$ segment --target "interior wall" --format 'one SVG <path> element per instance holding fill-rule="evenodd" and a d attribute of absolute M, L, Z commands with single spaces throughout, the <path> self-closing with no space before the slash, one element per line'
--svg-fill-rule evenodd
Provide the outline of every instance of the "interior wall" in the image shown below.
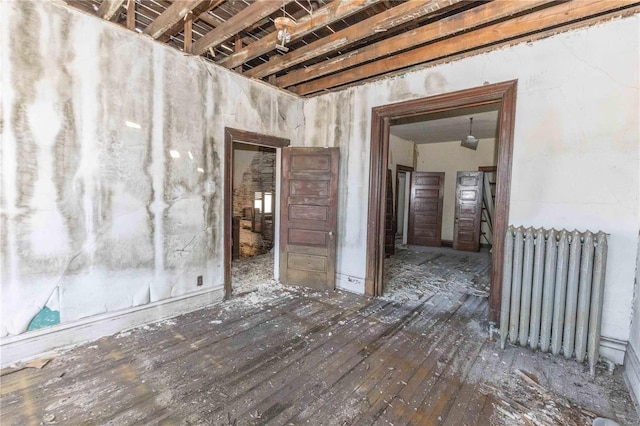
<path fill-rule="evenodd" d="M 380 80 L 317 96 L 305 101 L 305 146 L 339 146 L 342 154 L 337 269 L 339 282 L 355 291 L 363 292 L 366 266 L 366 234 L 369 182 L 371 111 L 373 107 L 516 79 L 518 80 L 509 224 L 609 232 L 609 248 L 602 333 L 606 344 L 605 355 L 620 363 L 628 339 L 639 224 L 639 92 L 640 82 L 638 29 L 640 24 L 639 15 L 559 34 L 537 41 L 512 46 Z"/>
<path fill-rule="evenodd" d="M 636 408 L 640 414 L 640 235 L 639 233 L 637 251 L 634 288 L 633 297 L 633 310 L 629 342 L 629 346 L 625 358 L 625 378 L 631 390 L 632 395 L 636 404 Z"/>
<path fill-rule="evenodd" d="M 2 85 L 2 193 L 0 200 L 2 271 L 1 336 L 22 334 L 43 307 L 59 315 L 59 322 L 66 323 L 173 299 L 198 291 L 223 287 L 223 205 L 222 200 L 224 140 L 224 126 L 298 140 L 303 137 L 302 99 L 248 79 L 113 24 L 53 2 L 0 2 Z M 197 287 L 196 276 L 203 276 L 203 287 Z"/>
<path fill-rule="evenodd" d="M 388 169 L 392 170 L 392 175 L 394 198 L 397 190 L 396 185 L 396 177 L 397 165 L 401 165 L 410 167 L 414 167 L 414 151 L 415 145 L 412 141 L 411 142 L 391 134 L 389 136 L 389 146 Z"/>
<path fill-rule="evenodd" d="M 481 139 L 475 151 L 461 146 L 459 141 L 424 144 L 417 144 L 417 166 L 416 171 L 435 172 L 445 172 L 442 227 L 442 240 L 453 241 L 454 229 L 456 186 L 456 175 L 458 171 L 477 171 L 479 166 L 492 166 L 496 164 L 495 139 Z M 481 243 L 486 243 L 485 239 L 481 239 Z"/>

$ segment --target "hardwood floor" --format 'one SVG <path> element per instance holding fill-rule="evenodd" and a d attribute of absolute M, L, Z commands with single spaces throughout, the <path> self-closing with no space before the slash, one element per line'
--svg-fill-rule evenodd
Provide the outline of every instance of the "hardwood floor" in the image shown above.
<path fill-rule="evenodd" d="M 422 425 L 439 424 L 462 425 L 514 424 L 496 408 L 507 396 L 491 390 L 514 390 L 514 368 L 534 374 L 551 395 L 559 395 L 596 413 L 630 424 L 637 420 L 630 400 L 621 393 L 619 371 L 612 375 L 603 373 L 587 384 L 584 366 L 513 346 L 502 352 L 486 333 L 487 299 L 468 292 L 428 292 L 419 299 L 402 302 L 369 298 L 338 291 L 313 291 L 275 285 L 266 298 L 255 292 L 203 310 L 86 344 L 58 356 L 41 369 L 24 369 L 1 377 L 0 408 L 2 425 L 51 424 L 110 424 L 299 425 Z M 523 395 L 508 395 L 524 402 Z"/>

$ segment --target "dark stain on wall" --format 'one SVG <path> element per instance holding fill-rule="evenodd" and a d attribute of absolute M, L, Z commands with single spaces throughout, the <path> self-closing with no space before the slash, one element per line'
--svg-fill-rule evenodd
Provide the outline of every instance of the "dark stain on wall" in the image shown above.
<path fill-rule="evenodd" d="M 20 253 L 30 253 L 30 236 L 29 215 L 31 210 L 29 205 L 33 194 L 38 171 L 37 156 L 37 148 L 29 125 L 28 114 L 28 108 L 33 103 L 36 96 L 36 86 L 43 73 L 43 67 L 39 50 L 40 28 L 40 18 L 32 2 L 18 2 L 13 6 L 21 9 L 16 20 L 12 23 L 11 36 L 11 58 L 12 67 L 11 74 L 13 87 L 15 91 L 15 102 L 11 116 L 17 144 L 16 155 L 17 178 L 16 179 L 17 193 L 16 207 L 23 212 L 16 217 L 16 233 L 19 237 L 16 242 Z M 22 37 L 24 28 L 32 28 L 30 37 Z"/>
<path fill-rule="evenodd" d="M 435 72 L 430 72 L 425 78 L 424 85 L 427 95 L 437 94 L 445 92 L 447 82 L 446 78 L 442 74 Z"/>
<path fill-rule="evenodd" d="M 316 111 L 314 117 L 314 134 L 311 142 L 313 146 L 321 146 L 322 140 L 321 142 L 319 133 L 320 129 L 325 129 L 328 122 L 327 116 L 329 111 L 329 107 L 327 101 L 323 98 L 318 98 L 316 105 Z"/>
<path fill-rule="evenodd" d="M 80 161 L 80 146 L 76 129 L 75 114 L 75 109 L 73 101 L 73 77 L 69 68 L 75 57 L 75 52 L 72 44 L 69 40 L 69 34 L 73 32 L 73 22 L 68 15 L 63 15 L 60 27 L 60 32 L 56 35 L 61 41 L 61 51 L 56 64 L 60 72 L 60 77 L 56 88 L 59 99 L 58 107 L 62 117 L 61 127 L 56 139 L 54 150 L 54 182 L 57 193 L 56 204 L 63 217 L 69 238 L 69 246 L 71 253 L 77 253 L 81 251 L 86 235 L 82 210 L 81 197 L 73 186 L 74 172 L 78 169 Z M 67 272 L 73 273 L 77 272 L 85 267 L 83 255 L 78 257 L 67 265 Z"/>
<path fill-rule="evenodd" d="M 208 203 L 208 220 L 207 224 L 211 230 L 211 243 L 209 246 L 209 254 L 210 258 L 221 254 L 216 251 L 220 244 L 223 238 L 223 221 L 219 213 L 222 208 L 222 203 L 223 179 L 220 156 L 215 149 L 216 144 L 214 138 L 211 138 L 211 170 L 210 179 L 215 183 L 215 193 L 209 194 Z"/>
<path fill-rule="evenodd" d="M 149 74 L 148 81 L 151 89 L 147 90 L 146 107 L 147 114 L 146 121 L 149 125 L 144 128 L 146 131 L 145 139 L 147 143 L 146 155 L 143 164 L 143 172 L 149 184 L 149 193 L 146 202 L 147 221 L 149 230 L 148 239 L 148 245 L 152 248 L 151 261 L 151 265 L 155 268 L 155 258 L 154 254 L 155 250 L 154 241 L 155 237 L 154 216 L 152 209 L 152 205 L 155 198 L 155 190 L 153 186 L 153 177 L 151 173 L 152 155 L 153 119 L 153 109 L 154 93 L 152 87 L 153 82 L 155 78 L 155 69 L 153 66 L 153 57 L 150 58 Z"/>

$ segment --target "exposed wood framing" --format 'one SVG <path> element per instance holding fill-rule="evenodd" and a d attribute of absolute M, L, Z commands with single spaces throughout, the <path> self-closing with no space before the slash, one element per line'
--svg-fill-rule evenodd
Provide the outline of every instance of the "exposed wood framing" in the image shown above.
<path fill-rule="evenodd" d="M 440 39 L 490 23 L 502 20 L 516 14 L 532 10 L 545 5 L 554 4 L 555 0 L 536 0 L 526 1 L 496 0 L 465 12 L 457 14 L 367 46 L 352 52 L 350 54 L 341 56 L 300 69 L 292 71 L 277 79 L 277 85 L 282 88 L 288 87 L 360 64 L 411 48 L 429 42 Z"/>
<path fill-rule="evenodd" d="M 223 23 L 223 21 L 217 19 L 208 13 L 209 11 L 214 9 L 226 0 L 208 0 L 201 3 L 192 10 L 191 12 L 193 16 L 192 21 L 195 22 L 201 20 L 209 25 L 215 27 Z M 181 22 L 178 22 L 164 34 L 167 36 L 174 36 L 183 31 L 183 26 Z"/>
<path fill-rule="evenodd" d="M 118 10 L 124 2 L 124 0 L 104 0 L 100 5 L 98 10 L 97 15 L 103 19 L 107 20 L 111 20 L 115 15 Z"/>
<path fill-rule="evenodd" d="M 336 21 L 347 17 L 355 13 L 380 1 L 381 0 L 351 0 L 349 1 L 335 1 L 298 20 L 291 36 L 292 41 L 319 29 Z M 252 43 L 247 47 L 217 62 L 221 65 L 231 68 L 235 67 L 249 60 L 253 59 L 274 49 L 277 42 L 277 32 L 272 32 L 266 36 Z"/>
<path fill-rule="evenodd" d="M 136 5 L 135 0 L 128 0 L 127 4 L 126 23 L 127 28 L 131 30 L 135 30 L 135 22 L 136 24 L 135 17 Z"/>
<path fill-rule="evenodd" d="M 184 46 L 183 48 L 185 53 L 191 53 L 192 49 L 192 35 L 193 17 L 193 13 L 189 13 L 185 16 L 184 23 Z"/>
<path fill-rule="evenodd" d="M 296 90 L 298 94 L 304 95 L 382 74 L 456 54 L 460 52 L 477 49 L 506 40 L 513 40 L 565 25 L 581 20 L 611 12 L 617 12 L 622 8 L 627 8 L 635 12 L 640 11 L 640 2 L 631 3 L 626 0 L 582 0 L 578 2 L 567 2 L 522 16 L 448 38 L 393 56 L 344 71 L 297 86 Z"/>
<path fill-rule="evenodd" d="M 278 58 L 278 60 L 260 65 L 246 72 L 245 76 L 260 78 L 273 74 L 281 70 L 301 63 L 313 58 L 339 49 L 345 46 L 413 20 L 438 12 L 439 10 L 460 2 L 462 0 L 431 0 L 426 2 L 420 1 L 406 2 L 357 23 L 343 30 L 339 31 Z"/>
<path fill-rule="evenodd" d="M 189 13 L 205 0 L 181 0 L 173 3 L 156 19 L 144 30 L 144 33 L 149 35 L 153 38 L 156 39 L 163 35 L 171 28 L 178 23 Z"/>
<path fill-rule="evenodd" d="M 234 43 L 234 51 L 237 53 L 243 50 L 243 41 L 239 34 L 237 34 Z M 239 72 L 237 73 L 242 73 L 243 69 L 242 63 L 241 61 L 234 69 L 234 71 Z"/>
<path fill-rule="evenodd" d="M 289 3 L 294 0 L 282 0 L 284 2 L 264 0 L 258 0 L 235 15 L 223 24 L 206 34 L 194 43 L 193 48 L 194 53 L 200 55 L 206 52 L 208 48 L 216 46 L 225 41 L 254 23 L 270 15 L 277 10 L 281 8 L 283 4 Z"/>

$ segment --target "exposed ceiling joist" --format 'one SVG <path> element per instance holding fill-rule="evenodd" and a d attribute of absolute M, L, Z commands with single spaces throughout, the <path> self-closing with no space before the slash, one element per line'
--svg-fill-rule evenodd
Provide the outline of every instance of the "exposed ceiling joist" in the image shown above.
<path fill-rule="evenodd" d="M 100 5 L 97 13 L 100 18 L 107 20 L 111 20 L 122 5 L 125 0 L 104 0 Z"/>
<path fill-rule="evenodd" d="M 264 0 L 258 0 L 244 9 L 225 22 L 196 41 L 193 45 L 193 53 L 199 55 L 205 53 L 210 47 L 214 47 L 227 40 L 244 29 L 270 15 L 282 7 L 283 3 L 286 4 L 294 0 L 282 0 L 284 2 Z"/>
<path fill-rule="evenodd" d="M 429 66 L 452 61 L 505 46 L 543 38 L 560 32 L 595 24 L 612 18 L 640 13 L 640 0 L 397 0 L 284 0 L 284 12 L 282 0 L 64 0 L 68 5 L 113 21 L 132 29 L 145 29 L 160 42 L 167 42 L 175 48 L 210 58 L 213 54 L 217 63 L 248 77 L 259 78 L 269 83 L 304 96 L 311 96 L 327 90 L 335 90 L 364 81 L 400 73 L 419 66 Z M 276 52 L 277 30 L 272 19 L 283 14 L 298 22 L 290 31 L 294 34 L 287 43 L 288 53 Z"/>
<path fill-rule="evenodd" d="M 440 39 L 494 22 L 546 5 L 555 4 L 556 0 L 531 0 L 527 1 L 495 0 L 465 12 L 448 17 L 361 48 L 344 55 L 289 72 L 276 80 L 276 86 L 283 88 L 288 87 L 351 67 L 418 46 L 425 43 Z"/>
<path fill-rule="evenodd" d="M 135 0 L 127 0 L 126 10 L 127 8 L 126 17 L 126 24 L 127 28 L 131 30 L 135 30 L 135 15 L 136 5 Z"/>
<path fill-rule="evenodd" d="M 275 73 L 284 69 L 301 63 L 318 56 L 340 49 L 340 48 L 400 25 L 432 14 L 462 1 L 463 0 L 431 0 L 427 1 L 410 1 L 403 3 L 351 26 L 282 56 L 277 59 L 253 68 L 244 74 L 249 77 L 261 78 Z"/>
<path fill-rule="evenodd" d="M 145 28 L 144 33 L 151 36 L 152 38 L 157 39 L 164 34 L 176 24 L 183 20 L 185 16 L 198 6 L 208 0 L 180 0 L 173 3 L 156 19 L 149 25 Z"/>
<path fill-rule="evenodd" d="M 226 0 L 207 0 L 202 2 L 191 10 L 193 17 L 193 22 L 200 20 L 206 21 L 209 25 L 216 26 L 220 25 L 223 22 L 215 20 L 212 16 L 207 13 L 218 6 Z M 168 36 L 174 36 L 183 31 L 183 22 L 178 21 L 174 26 L 164 33 Z M 213 18 L 207 22 L 207 17 Z"/>
<path fill-rule="evenodd" d="M 631 13 L 636 13 L 640 11 L 640 2 L 630 2 L 626 0 L 581 0 L 564 3 L 479 29 L 441 40 L 421 47 L 341 72 L 300 85 L 296 88 L 296 92 L 301 95 L 307 95 L 330 88 L 336 87 L 382 74 L 435 60 L 462 52 L 475 50 L 507 40 L 514 40 L 550 29 L 556 30 L 560 27 L 605 14 L 619 12 L 622 8 Z"/>
<path fill-rule="evenodd" d="M 382 0 L 351 0 L 349 1 L 334 1 L 297 21 L 296 25 L 291 34 L 291 39 L 295 40 L 334 22 L 354 14 Z M 277 41 L 277 32 L 272 32 L 266 36 L 252 43 L 247 47 L 236 53 L 220 60 L 219 64 L 229 68 L 235 67 L 245 62 L 275 49 Z"/>

